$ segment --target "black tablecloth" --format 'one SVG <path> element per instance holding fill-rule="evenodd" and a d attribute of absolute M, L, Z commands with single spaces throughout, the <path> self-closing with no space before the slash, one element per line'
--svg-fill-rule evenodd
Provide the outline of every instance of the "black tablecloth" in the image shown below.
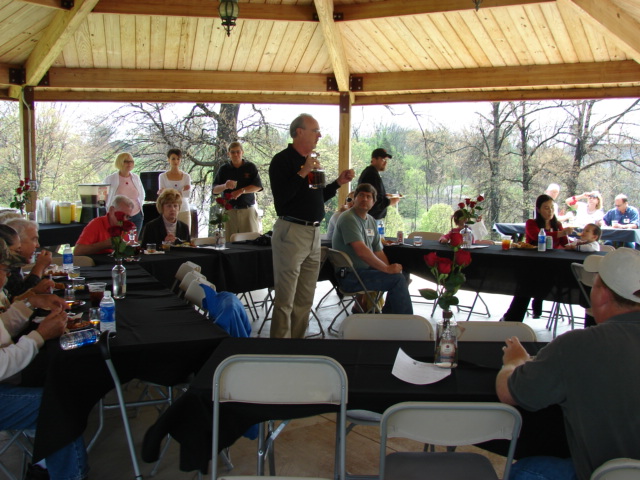
<path fill-rule="evenodd" d="M 75 245 L 75 244 L 86 224 L 84 223 L 71 223 L 66 225 L 60 224 L 39 224 L 38 230 L 39 232 L 39 242 L 42 247 L 62 245 L 65 244 Z"/>
<path fill-rule="evenodd" d="M 640 243 L 640 229 L 616 229 L 607 227 L 603 227 L 602 230 L 601 240 L 605 241 L 620 242 L 631 242 Z M 495 223 L 493 229 L 504 235 L 523 234 L 525 233 L 525 223 Z"/>
<path fill-rule="evenodd" d="M 117 336 L 112 340 L 112 358 L 122 382 L 137 378 L 165 385 L 172 385 L 183 381 L 190 373 L 198 371 L 222 339 L 228 337 L 226 333 L 173 294 L 137 265 L 127 265 L 127 297 L 116 301 Z M 84 431 L 89 413 L 98 400 L 113 388 L 113 383 L 96 345 L 63 352 L 56 339 L 47 343 L 30 366 L 23 373 L 24 384 L 35 385 L 40 381 L 44 388 L 43 399 L 38 421 L 34 455 L 36 459 L 44 457 L 71 441 Z M 111 282 L 111 266 L 82 268 L 83 276 L 90 280 Z"/>
<path fill-rule="evenodd" d="M 390 375 L 399 346 L 413 358 L 423 361 L 433 361 L 433 342 L 403 342 L 378 341 L 263 339 L 230 339 L 223 341 L 200 371 L 188 391 L 173 404 L 147 432 L 143 448 L 143 460 L 153 462 L 157 456 L 160 440 L 169 432 L 181 445 L 180 468 L 186 471 L 199 469 L 206 473 L 211 447 L 212 421 L 212 380 L 215 369 L 222 360 L 236 353 L 325 355 L 336 359 L 346 369 L 349 384 L 348 405 L 349 409 L 367 409 L 382 413 L 388 406 L 405 401 L 498 401 L 495 391 L 495 378 L 501 364 L 503 342 L 468 342 L 459 347 L 459 368 L 453 370 L 452 375 L 435 384 L 423 386 L 408 384 Z M 235 442 L 248 427 L 260 421 L 308 416 L 333 411 L 331 406 L 296 407 L 288 406 L 276 407 L 225 403 L 221 409 L 220 440 L 223 448 Z M 517 455 L 547 454 L 568 455 L 561 412 L 556 406 L 536 413 L 526 413 Z M 531 355 L 536 353 L 543 344 L 526 344 Z M 492 442 L 491 449 L 503 452 L 506 444 Z"/>
<path fill-rule="evenodd" d="M 512 249 L 504 252 L 500 246 L 491 245 L 486 248 L 471 249 L 472 263 L 462 271 L 467 277 L 462 289 L 483 292 L 510 295 L 527 296 L 565 303 L 580 304 L 582 300 L 578 284 L 571 271 L 571 263 L 582 263 L 588 254 L 584 253 L 558 249 L 542 252 L 535 250 L 524 250 Z M 405 270 L 422 278 L 433 281 L 433 277 L 424 260 L 425 255 L 435 250 L 439 256 L 453 257 L 452 249 L 435 241 L 425 241 L 422 247 L 415 247 L 411 245 L 399 245 L 385 247 L 385 252 L 391 263 L 401 263 Z"/>

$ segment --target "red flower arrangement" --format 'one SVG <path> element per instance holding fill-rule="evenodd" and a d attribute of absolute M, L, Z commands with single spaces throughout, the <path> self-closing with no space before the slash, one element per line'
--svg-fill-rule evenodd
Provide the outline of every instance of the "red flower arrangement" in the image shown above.
<path fill-rule="evenodd" d="M 209 223 L 215 225 L 219 228 L 222 228 L 222 224 L 229 220 L 229 215 L 225 212 L 234 208 L 229 202 L 231 199 L 231 194 L 232 193 L 228 192 L 216 198 L 217 207 Z"/>
<path fill-rule="evenodd" d="M 485 198 L 481 195 L 479 195 L 474 202 L 470 198 L 466 198 L 464 202 L 460 202 L 458 205 L 459 209 L 463 212 L 465 223 L 470 225 L 475 223 L 478 219 L 479 216 L 481 216 L 482 208 L 479 204 L 484 201 Z"/>
<path fill-rule="evenodd" d="M 19 209 L 21 214 L 25 214 L 24 213 L 26 203 L 30 196 L 30 178 L 25 178 L 24 180 L 20 180 L 19 185 L 16 189 L 13 199 L 9 207 Z"/>
<path fill-rule="evenodd" d="M 114 258 L 124 258 L 133 256 L 135 252 L 134 246 L 128 244 L 128 241 L 123 238 L 123 235 L 136 228 L 135 224 L 129 220 L 125 220 L 125 212 L 116 211 L 114 214 L 118 224 L 109 227 L 108 232 L 111 238 L 111 242 L 113 249 L 113 254 Z"/>

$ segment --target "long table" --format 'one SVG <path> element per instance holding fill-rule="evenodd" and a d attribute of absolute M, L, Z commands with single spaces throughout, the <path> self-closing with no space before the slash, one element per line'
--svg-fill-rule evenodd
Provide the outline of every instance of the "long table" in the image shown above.
<path fill-rule="evenodd" d="M 602 231 L 601 240 L 605 241 L 620 242 L 631 242 L 640 243 L 640 229 L 622 229 L 603 226 Z M 516 234 L 521 235 L 525 234 L 525 223 L 495 223 L 493 229 L 504 235 L 511 235 Z"/>
<path fill-rule="evenodd" d="M 564 303 L 579 304 L 584 301 L 581 297 L 581 292 L 571 270 L 571 263 L 583 263 L 588 253 L 557 249 L 546 251 L 511 249 L 503 252 L 501 246 L 492 245 L 470 250 L 472 258 L 471 264 L 463 270 L 466 278 L 463 288 L 474 291 L 510 295 L 529 296 Z M 440 256 L 452 258 L 453 254 L 452 249 L 435 241 L 424 241 L 422 247 L 415 247 L 409 244 L 388 246 L 384 250 L 391 263 L 401 263 L 405 270 L 422 278 L 433 281 L 433 277 L 423 257 L 430 252 L 435 252 Z"/>
<path fill-rule="evenodd" d="M 419 361 L 433 361 L 433 342 L 330 340 L 267 339 L 263 338 L 238 339 L 230 338 L 223 341 L 197 375 L 187 392 L 176 401 L 146 433 L 141 457 L 148 462 L 155 461 L 163 437 L 169 432 L 180 444 L 180 468 L 185 471 L 199 470 L 206 473 L 210 456 L 212 428 L 212 380 L 215 369 L 226 358 L 235 354 L 279 354 L 324 355 L 334 358 L 344 367 L 348 377 L 348 408 L 370 410 L 382 413 L 388 407 L 401 401 L 472 401 L 489 402 L 498 401 L 495 391 L 495 378 L 501 364 L 503 342 L 470 342 L 461 344 L 459 351 L 459 367 L 448 377 L 436 384 L 421 386 L 405 383 L 390 374 L 399 347 Z M 225 403 L 222 407 L 219 428 L 222 448 L 231 445 L 253 424 L 270 419 L 298 418 L 333 411 L 332 406 L 273 406 Z M 558 407 L 551 407 L 535 413 L 523 412 L 524 422 L 515 458 L 531 455 L 549 455 L 568 456 L 561 411 Z M 525 344 L 530 354 L 536 354 L 544 344 Z M 504 453 L 505 444 L 492 442 L 487 448 Z"/>
<path fill-rule="evenodd" d="M 164 385 L 173 385 L 182 381 L 191 373 L 198 371 L 221 341 L 229 335 L 165 288 L 138 265 L 127 265 L 127 297 L 116 301 L 117 336 L 111 342 L 112 359 L 122 382 L 136 378 Z M 38 420 L 34 457 L 39 460 L 73 440 L 85 430 L 89 413 L 98 400 L 113 388 L 113 383 L 97 346 L 93 345 L 73 350 L 62 351 L 57 339 L 47 342 L 34 361 L 23 373 L 23 385 L 44 387 L 42 404 Z M 111 282 L 111 270 L 111 266 L 81 268 L 87 280 Z"/>

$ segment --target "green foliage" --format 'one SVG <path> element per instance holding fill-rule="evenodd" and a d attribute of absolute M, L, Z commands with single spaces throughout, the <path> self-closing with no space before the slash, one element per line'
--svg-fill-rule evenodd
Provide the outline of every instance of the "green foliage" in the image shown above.
<path fill-rule="evenodd" d="M 449 205 L 443 204 L 434 204 L 420 219 L 418 231 L 422 231 L 446 233 L 451 229 L 451 217 L 453 213 L 453 209 Z"/>

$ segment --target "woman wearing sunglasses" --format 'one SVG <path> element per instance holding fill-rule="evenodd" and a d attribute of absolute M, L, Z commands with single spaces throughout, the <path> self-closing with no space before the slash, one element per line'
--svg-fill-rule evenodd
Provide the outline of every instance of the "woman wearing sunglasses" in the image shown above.
<path fill-rule="evenodd" d="M 336 223 L 340 215 L 345 211 L 349 209 L 353 206 L 353 201 L 355 192 L 350 192 L 347 197 L 344 205 L 340 206 L 330 219 L 328 225 L 327 235 L 330 240 L 332 238 L 334 229 L 335 229 Z"/>

